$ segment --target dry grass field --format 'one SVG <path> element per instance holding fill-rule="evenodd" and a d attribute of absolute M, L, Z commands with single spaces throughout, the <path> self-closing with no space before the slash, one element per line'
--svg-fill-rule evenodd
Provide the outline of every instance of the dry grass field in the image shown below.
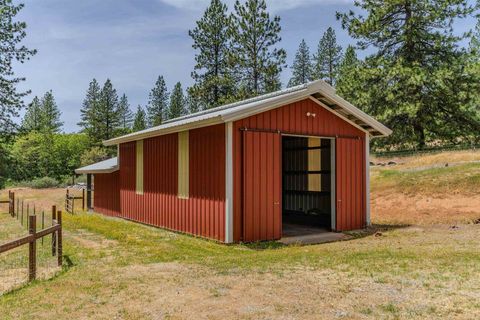
<path fill-rule="evenodd" d="M 49 281 L 40 280 L 0 296 L 0 319 L 287 319 L 480 319 L 480 175 L 480 152 L 454 152 L 426 156 L 396 159 L 397 165 L 373 167 L 371 172 L 373 233 L 354 233 L 353 240 L 310 246 L 284 246 L 274 243 L 227 246 L 134 223 L 93 214 L 65 215 L 65 268 Z M 61 203 L 64 190 L 36 190 L 22 189 L 18 194 L 41 200 L 47 207 L 52 202 Z M 0 221 L 0 243 L 5 237 L 8 215 L 3 215 Z"/>

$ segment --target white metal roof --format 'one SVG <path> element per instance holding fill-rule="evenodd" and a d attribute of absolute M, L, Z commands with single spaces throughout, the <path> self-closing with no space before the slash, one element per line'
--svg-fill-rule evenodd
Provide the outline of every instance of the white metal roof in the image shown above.
<path fill-rule="evenodd" d="M 114 172 L 118 170 L 118 162 L 117 157 L 115 157 L 99 162 L 80 168 L 76 169 L 75 172 L 77 174 L 100 173 L 110 173 Z"/>
<path fill-rule="evenodd" d="M 312 98 L 322 106 L 328 109 L 373 136 L 386 136 L 390 135 L 392 131 L 388 128 L 348 102 L 336 94 L 334 88 L 322 80 L 317 80 L 309 83 L 293 87 L 234 103 L 203 111 L 170 120 L 165 122 L 161 125 L 108 140 L 103 142 L 107 146 L 138 140 L 161 135 L 218 124 L 237 120 L 283 106 L 290 103 L 308 98 Z"/>

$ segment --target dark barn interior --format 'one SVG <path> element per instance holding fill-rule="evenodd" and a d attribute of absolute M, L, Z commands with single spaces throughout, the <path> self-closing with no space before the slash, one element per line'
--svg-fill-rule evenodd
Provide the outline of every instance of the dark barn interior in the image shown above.
<path fill-rule="evenodd" d="M 282 220 L 284 227 L 284 234 L 290 232 L 286 228 L 292 229 L 292 226 L 298 226 L 311 227 L 331 230 L 331 173 L 331 140 L 314 137 L 283 136 L 282 141 L 282 170 L 283 176 L 282 191 L 283 195 Z"/>

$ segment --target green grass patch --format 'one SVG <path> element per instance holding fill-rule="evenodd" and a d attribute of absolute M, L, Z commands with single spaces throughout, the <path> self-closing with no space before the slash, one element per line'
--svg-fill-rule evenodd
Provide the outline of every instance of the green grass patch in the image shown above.
<path fill-rule="evenodd" d="M 372 191 L 376 191 L 388 189 L 397 190 L 404 193 L 430 193 L 455 192 L 476 193 L 480 192 L 480 163 L 471 163 L 448 167 L 440 167 L 418 170 L 413 170 L 385 169 L 376 170 L 371 180 L 371 185 Z"/>

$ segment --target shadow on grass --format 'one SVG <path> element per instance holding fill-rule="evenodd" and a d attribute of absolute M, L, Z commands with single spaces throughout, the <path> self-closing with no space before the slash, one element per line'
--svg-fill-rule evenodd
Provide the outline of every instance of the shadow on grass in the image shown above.
<path fill-rule="evenodd" d="M 367 228 L 358 230 L 348 231 L 342 232 L 350 237 L 334 241 L 327 241 L 320 243 L 297 243 L 287 244 L 281 243 L 277 241 L 260 241 L 248 243 L 242 243 L 246 248 L 258 251 L 279 249 L 287 247 L 297 246 L 307 246 L 323 244 L 340 241 L 349 241 L 357 239 L 363 238 L 374 235 L 377 236 L 381 236 L 383 232 L 410 227 L 410 224 L 375 224 Z"/>
<path fill-rule="evenodd" d="M 259 241 L 255 242 L 247 243 L 242 243 L 242 245 L 250 249 L 259 251 L 266 250 L 278 249 L 283 248 L 288 246 L 288 245 L 275 241 Z"/>

